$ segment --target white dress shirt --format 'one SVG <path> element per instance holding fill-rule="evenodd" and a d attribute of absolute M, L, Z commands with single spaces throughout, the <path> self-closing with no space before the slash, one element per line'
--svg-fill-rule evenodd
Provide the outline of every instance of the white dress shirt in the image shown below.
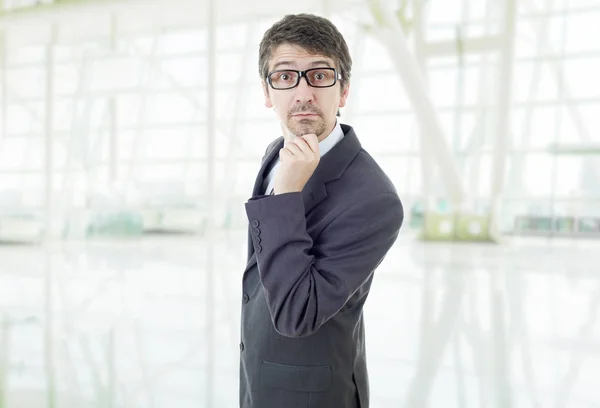
<path fill-rule="evenodd" d="M 334 147 L 337 143 L 343 139 L 344 135 L 343 131 L 339 122 L 336 121 L 336 125 L 333 130 L 326 138 L 319 142 L 320 157 L 322 157 Z M 266 184 L 266 188 L 263 190 L 265 195 L 269 194 L 273 188 L 274 183 L 275 175 L 280 165 L 279 156 L 277 156 L 276 163 L 265 179 L 263 186 Z"/>

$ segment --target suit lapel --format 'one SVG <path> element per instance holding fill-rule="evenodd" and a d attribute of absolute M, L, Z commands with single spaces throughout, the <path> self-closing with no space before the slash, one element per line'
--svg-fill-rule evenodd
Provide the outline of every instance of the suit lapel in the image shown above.
<path fill-rule="evenodd" d="M 317 168 L 305 186 L 302 191 L 302 196 L 306 214 L 313 210 L 317 205 L 327 197 L 326 183 L 340 178 L 348 166 L 361 149 L 360 143 L 353 129 L 347 125 L 341 124 L 345 137 L 326 154 L 322 157 Z M 264 159 L 253 189 L 253 197 L 261 194 L 261 190 L 267 168 L 283 146 L 283 138 L 278 138 L 271 146 Z M 252 235 L 249 226 L 248 235 L 248 261 L 244 273 L 248 271 L 256 262 L 256 255 L 253 249 Z"/>
<path fill-rule="evenodd" d="M 283 137 L 280 137 L 270 145 L 264 157 L 263 158 L 260 170 L 256 179 L 252 194 L 252 198 L 253 197 L 263 194 L 261 190 L 264 180 L 267 175 L 267 170 L 272 162 L 278 155 L 279 151 L 283 146 Z"/>

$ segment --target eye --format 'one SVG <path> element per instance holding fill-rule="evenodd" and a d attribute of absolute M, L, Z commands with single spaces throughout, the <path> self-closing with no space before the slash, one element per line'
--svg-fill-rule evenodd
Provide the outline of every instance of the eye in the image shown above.
<path fill-rule="evenodd" d="M 321 81 L 319 80 L 324 80 L 325 78 L 325 74 L 321 73 L 317 73 L 316 75 L 315 73 L 315 79 Z"/>

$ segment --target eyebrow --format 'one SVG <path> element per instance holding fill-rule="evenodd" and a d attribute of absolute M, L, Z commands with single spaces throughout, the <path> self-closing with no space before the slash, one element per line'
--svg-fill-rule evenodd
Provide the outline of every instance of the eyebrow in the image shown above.
<path fill-rule="evenodd" d="M 313 67 L 324 66 L 322 65 L 328 66 L 332 65 L 330 61 L 324 60 L 319 60 L 317 61 L 313 61 L 309 66 L 315 68 Z M 273 66 L 273 70 L 275 70 L 280 67 L 283 66 L 294 66 L 295 64 L 294 62 L 290 61 L 280 61 Z"/>

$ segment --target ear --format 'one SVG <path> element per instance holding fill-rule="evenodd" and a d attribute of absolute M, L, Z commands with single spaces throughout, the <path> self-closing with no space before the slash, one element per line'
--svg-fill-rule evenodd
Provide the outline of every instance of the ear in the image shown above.
<path fill-rule="evenodd" d="M 345 107 L 346 105 L 347 99 L 350 89 L 350 84 L 345 84 L 341 91 L 339 107 Z"/>
<path fill-rule="evenodd" d="M 272 108 L 273 106 L 269 94 L 269 89 L 267 84 L 263 81 L 262 84 L 263 92 L 265 99 L 265 106 L 268 108 Z"/>

